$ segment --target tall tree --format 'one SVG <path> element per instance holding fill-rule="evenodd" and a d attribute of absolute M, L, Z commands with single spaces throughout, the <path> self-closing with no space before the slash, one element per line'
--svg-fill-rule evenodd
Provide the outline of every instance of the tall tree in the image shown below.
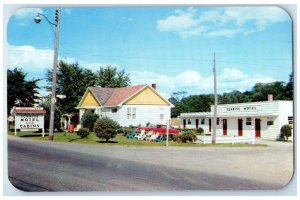
<path fill-rule="evenodd" d="M 79 112 L 75 108 L 78 104 L 86 89 L 90 86 L 94 86 L 97 78 L 95 74 L 90 70 L 79 67 L 78 63 L 69 64 L 60 60 L 57 72 L 57 83 L 56 94 L 62 94 L 67 97 L 63 99 L 57 99 L 56 107 L 58 106 L 62 113 L 70 113 Z M 48 82 L 52 84 L 52 71 L 48 71 Z M 49 87 L 50 89 L 50 84 Z"/>
<path fill-rule="evenodd" d="M 254 87 L 252 89 L 253 95 L 252 93 L 251 100 L 252 102 L 259 101 L 267 101 L 268 95 L 268 94 L 272 94 L 275 101 L 276 100 L 285 100 L 287 99 L 285 95 L 285 84 L 284 82 L 276 81 L 277 82 L 267 83 L 256 83 Z"/>
<path fill-rule="evenodd" d="M 118 71 L 117 67 L 112 66 L 112 65 L 105 66 L 107 67 L 101 66 L 100 68 L 97 72 L 97 78 L 98 76 L 96 83 L 98 86 L 105 87 L 110 87 L 114 88 L 119 87 L 125 87 L 130 85 L 130 81 L 129 74 L 125 73 L 125 71 L 124 70 Z"/>
<path fill-rule="evenodd" d="M 23 72 L 24 71 L 20 68 L 16 68 L 12 70 L 8 69 L 7 72 L 7 103 L 8 113 L 9 113 L 12 107 L 15 106 L 26 107 L 30 107 L 34 105 L 39 98 L 38 95 L 38 90 L 39 88 L 37 84 L 40 79 L 33 79 L 28 81 L 26 78 L 27 74 Z"/>

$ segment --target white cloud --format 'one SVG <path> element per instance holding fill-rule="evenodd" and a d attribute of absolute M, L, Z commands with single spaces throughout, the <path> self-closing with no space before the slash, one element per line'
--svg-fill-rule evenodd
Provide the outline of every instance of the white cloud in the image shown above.
<path fill-rule="evenodd" d="M 183 72 L 175 75 L 167 75 L 146 71 L 133 71 L 129 72 L 133 85 L 138 84 L 147 84 L 156 83 L 158 91 L 164 95 L 164 97 L 169 98 L 172 92 L 179 91 L 185 91 L 192 95 L 193 94 L 213 93 L 213 76 L 211 75 L 206 77 L 202 75 L 196 71 L 187 70 Z M 253 76 L 249 76 L 245 74 L 241 71 L 237 69 L 231 68 L 225 68 L 217 77 L 217 83 L 218 93 L 229 92 L 234 90 L 238 90 L 242 92 L 251 89 L 255 84 L 259 82 L 263 83 L 274 82 L 275 80 L 269 76 L 257 74 Z"/>
<path fill-rule="evenodd" d="M 177 10 L 174 12 L 178 15 L 172 15 L 163 20 L 161 20 L 157 21 L 157 26 L 158 30 L 162 32 L 166 32 L 170 31 L 173 32 L 173 31 L 181 33 L 183 31 L 189 30 L 189 29 L 193 28 L 198 25 L 199 22 L 200 21 L 194 18 L 195 14 L 195 10 L 193 8 L 189 8 L 187 12 L 185 12 L 181 10 Z"/>
<path fill-rule="evenodd" d="M 157 27 L 160 32 L 177 32 L 181 37 L 194 36 L 217 37 L 231 37 L 237 34 L 242 34 L 247 35 L 258 31 L 262 31 L 270 25 L 278 22 L 291 21 L 288 15 L 285 11 L 278 7 L 274 7 L 270 6 L 266 7 L 254 7 L 251 6 L 247 7 L 231 7 L 217 8 L 202 12 L 197 15 L 195 8 L 190 8 L 186 11 L 178 10 L 174 11 L 175 15 L 172 15 L 164 19 L 157 21 Z"/>
<path fill-rule="evenodd" d="M 16 67 L 22 67 L 25 71 L 30 72 L 45 71 L 52 68 L 53 62 L 53 49 L 37 49 L 32 46 L 16 46 L 7 44 L 7 59 L 5 64 L 7 68 L 12 69 Z M 118 64 L 106 63 L 95 63 L 77 59 L 72 57 L 59 57 L 58 59 L 64 61 L 68 63 L 77 63 L 81 66 L 95 71 L 99 69 L 99 66 L 108 65 L 112 65 L 118 67 Z"/>
<path fill-rule="evenodd" d="M 52 66 L 53 54 L 53 50 L 47 49 L 37 49 L 31 46 L 19 46 L 7 45 L 7 51 L 8 55 L 7 62 L 7 68 L 13 68 L 18 67 L 27 68 L 31 70 L 44 69 L 48 68 Z"/>
<path fill-rule="evenodd" d="M 222 30 L 218 30 L 210 32 L 204 34 L 204 36 L 209 37 L 223 37 L 221 36 L 228 37 L 232 37 L 239 33 L 243 31 L 242 29 L 224 29 Z"/>

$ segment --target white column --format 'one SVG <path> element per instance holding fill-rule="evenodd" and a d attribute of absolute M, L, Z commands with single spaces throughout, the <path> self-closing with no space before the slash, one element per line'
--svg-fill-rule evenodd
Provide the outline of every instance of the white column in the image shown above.
<path fill-rule="evenodd" d="M 255 144 L 255 131 L 254 126 L 251 126 L 252 131 L 251 129 L 252 140 L 252 144 Z"/>

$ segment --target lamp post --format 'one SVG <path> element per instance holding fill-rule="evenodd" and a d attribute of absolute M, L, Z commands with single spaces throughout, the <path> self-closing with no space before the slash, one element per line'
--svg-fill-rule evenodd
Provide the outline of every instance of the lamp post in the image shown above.
<path fill-rule="evenodd" d="M 55 12 L 55 23 L 52 23 L 44 14 L 38 13 L 34 20 L 37 24 L 41 22 L 41 16 L 45 18 L 48 23 L 55 26 L 55 34 L 54 51 L 54 55 L 52 73 L 52 83 L 51 102 L 50 118 L 49 129 L 49 140 L 53 141 L 54 137 L 54 119 L 55 113 L 56 93 L 56 70 L 57 66 L 58 50 L 59 33 L 60 25 L 60 15 L 61 9 L 59 8 L 57 8 Z"/>

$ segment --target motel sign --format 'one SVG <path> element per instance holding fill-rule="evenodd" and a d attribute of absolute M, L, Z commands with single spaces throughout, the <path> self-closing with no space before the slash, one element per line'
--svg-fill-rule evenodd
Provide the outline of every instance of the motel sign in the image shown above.
<path fill-rule="evenodd" d="M 14 108 L 15 122 L 15 136 L 17 133 L 17 129 L 19 129 L 22 131 L 36 131 L 40 129 L 42 129 L 43 135 L 44 138 L 44 115 L 46 112 L 43 108 L 39 107 L 16 107 Z"/>

